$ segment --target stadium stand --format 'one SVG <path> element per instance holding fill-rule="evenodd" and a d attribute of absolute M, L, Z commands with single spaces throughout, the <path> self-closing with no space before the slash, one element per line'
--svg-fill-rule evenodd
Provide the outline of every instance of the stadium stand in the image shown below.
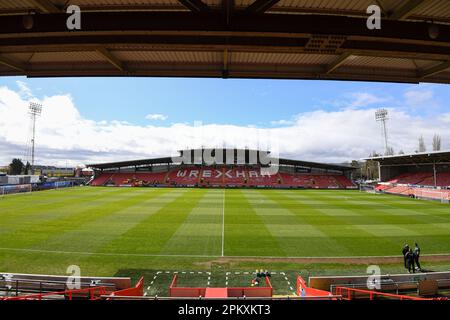
<path fill-rule="evenodd" d="M 414 185 L 418 185 L 422 184 L 423 181 L 429 179 L 433 179 L 432 173 L 420 172 L 418 173 L 405 173 L 400 175 L 389 181 L 388 182 L 388 183 L 407 184 Z"/>
<path fill-rule="evenodd" d="M 227 186 L 237 186 L 237 187 L 241 186 L 245 186 L 247 183 L 247 176 L 246 172 L 244 168 L 229 168 L 225 170 L 224 171 L 224 184 Z"/>
<path fill-rule="evenodd" d="M 93 186 L 102 186 L 110 179 L 113 174 L 109 173 L 101 173 L 101 174 L 95 177 L 94 180 L 92 180 L 90 184 Z"/>
<path fill-rule="evenodd" d="M 200 178 L 200 185 L 203 186 L 223 186 L 224 184 L 224 175 L 225 167 L 221 167 L 219 166 L 217 167 L 204 167 L 201 169 Z"/>
<path fill-rule="evenodd" d="M 215 167 L 198 167 L 176 168 L 167 172 L 151 173 L 100 173 L 91 183 L 92 186 L 152 186 L 156 185 L 165 186 L 186 186 L 217 187 L 268 187 L 291 188 L 319 188 L 326 189 L 351 188 L 355 186 L 348 178 L 343 175 L 327 174 L 318 175 L 302 174 L 295 174 L 283 172 L 271 175 L 261 174 L 260 168 L 254 167 L 249 168 L 241 167 L 236 167 L 232 168 L 224 166 L 217 166 Z"/>
<path fill-rule="evenodd" d="M 167 176 L 168 184 L 176 186 L 197 186 L 200 181 L 200 175 L 201 169 L 197 167 L 193 166 L 193 167 L 178 168 L 170 171 Z"/>
<path fill-rule="evenodd" d="M 407 155 L 389 156 L 384 156 L 367 159 L 378 162 L 380 175 L 380 183 L 375 187 L 375 191 L 392 194 L 403 195 L 422 199 L 439 200 L 443 202 L 449 202 L 450 176 L 450 152 L 446 151 L 436 151 L 438 152 L 420 153 Z"/>
<path fill-rule="evenodd" d="M 266 156 L 270 153 L 244 149 L 225 149 L 224 155 L 230 153 L 236 158 L 230 163 L 223 159 L 219 162 L 211 165 L 192 157 L 192 163 L 174 162 L 170 157 L 89 165 L 94 171 L 95 175 L 90 185 L 95 186 L 147 186 L 212 187 L 237 187 L 312 188 L 334 189 L 341 188 L 356 188 L 351 179 L 351 173 L 355 168 L 348 166 L 309 162 L 285 159 L 276 159 L 276 171 L 272 173 L 267 164 L 257 163 L 250 163 L 249 159 L 256 155 L 249 152 L 256 152 L 259 158 Z M 210 149 L 192 149 L 180 151 L 180 158 L 185 159 L 183 152 L 189 152 L 194 155 L 200 152 L 205 152 Z M 243 154 L 245 161 L 243 165 L 242 161 Z"/>

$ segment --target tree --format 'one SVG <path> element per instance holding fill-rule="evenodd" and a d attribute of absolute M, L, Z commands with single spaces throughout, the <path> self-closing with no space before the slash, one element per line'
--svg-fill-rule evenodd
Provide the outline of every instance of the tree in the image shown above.
<path fill-rule="evenodd" d="M 24 174 L 26 175 L 31 174 L 31 166 L 29 162 L 27 160 L 27 162 L 24 168 Z"/>
<path fill-rule="evenodd" d="M 403 150 L 400 150 L 398 154 L 400 155 L 404 155 L 405 154 Z"/>
<path fill-rule="evenodd" d="M 24 165 L 21 159 L 15 158 L 15 160 L 14 158 L 9 166 L 9 174 L 14 175 L 20 175 L 22 172 L 24 168 Z"/>
<path fill-rule="evenodd" d="M 423 136 L 421 136 L 419 137 L 418 148 L 418 152 L 426 152 L 426 147 Z"/>
<path fill-rule="evenodd" d="M 433 144 L 432 142 L 433 151 L 440 151 L 441 149 L 441 136 L 437 134 L 436 133 L 433 137 Z"/>

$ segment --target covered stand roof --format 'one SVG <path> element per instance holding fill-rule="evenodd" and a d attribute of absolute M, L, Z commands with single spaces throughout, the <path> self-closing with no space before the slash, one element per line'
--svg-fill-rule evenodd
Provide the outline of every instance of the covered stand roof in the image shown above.
<path fill-rule="evenodd" d="M 324 79 L 450 83 L 450 1 L 445 0 L 202 0 L 4 0 L 0 4 L 0 75 L 25 75 L 30 77 L 51 76 L 167 76 L 190 77 Z M 368 6 L 377 3 L 382 10 L 382 29 L 370 31 L 366 25 Z M 66 26 L 68 14 L 64 11 L 71 3 L 81 6 L 81 30 L 68 30 Z"/>
<path fill-rule="evenodd" d="M 181 161 L 172 161 L 175 160 L 171 157 L 163 157 L 157 158 L 123 161 L 106 163 L 94 164 L 88 164 L 87 167 L 95 169 L 113 169 L 138 166 L 147 166 L 161 164 L 182 164 Z M 299 160 L 295 160 L 279 158 L 267 158 L 272 160 L 271 163 L 283 165 L 287 165 L 303 167 L 325 169 L 329 170 L 348 171 L 356 169 L 350 166 L 336 164 L 332 164 L 312 162 Z M 257 151 L 255 150 L 241 149 L 245 151 L 247 161 L 245 162 L 248 163 L 248 155 L 249 151 Z M 237 149 L 229 149 L 235 151 L 234 159 L 234 163 L 238 165 L 236 153 Z M 270 152 L 264 150 L 263 154 L 269 154 Z M 192 151 L 192 156 L 194 153 L 194 149 L 192 150 L 183 150 L 185 151 Z M 201 162 L 201 159 L 199 162 L 191 163 L 197 164 Z M 227 149 L 224 149 L 224 157 L 226 151 Z M 190 158 L 194 161 L 194 158 Z"/>
<path fill-rule="evenodd" d="M 385 156 L 375 157 L 364 159 L 367 160 L 373 160 L 378 162 L 382 165 L 414 165 L 421 164 L 444 163 L 450 163 L 450 151 L 437 151 L 435 152 L 428 152 L 403 155 Z"/>

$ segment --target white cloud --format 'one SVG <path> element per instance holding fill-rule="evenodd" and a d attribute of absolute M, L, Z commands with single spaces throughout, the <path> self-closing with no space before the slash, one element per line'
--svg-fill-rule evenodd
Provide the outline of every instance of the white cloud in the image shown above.
<path fill-rule="evenodd" d="M 293 125 L 295 122 L 291 120 L 286 120 L 283 119 L 279 120 L 272 121 L 269 123 L 273 126 L 284 126 Z"/>
<path fill-rule="evenodd" d="M 70 95 L 55 95 L 42 99 L 43 108 L 42 115 L 38 120 L 36 143 L 37 163 L 63 165 L 77 165 L 86 163 L 135 159 L 147 157 L 168 156 L 175 155 L 176 151 L 188 147 L 247 147 L 278 151 L 281 156 L 307 160 L 329 162 L 341 162 L 368 156 L 373 150 L 382 151 L 383 145 L 379 123 L 375 122 L 374 116 L 375 108 L 367 109 L 355 109 L 349 108 L 336 111 L 326 111 L 320 110 L 300 114 L 284 123 L 279 122 L 276 127 L 266 128 L 247 126 L 208 124 L 202 126 L 177 123 L 166 126 L 149 125 L 141 126 L 121 121 L 95 121 L 81 117 Z M 28 102 L 21 94 L 6 87 L 0 87 L 0 164 L 7 164 L 13 156 L 23 156 L 28 134 L 29 121 Z M 429 145 L 434 133 L 441 134 L 443 141 L 443 148 L 450 147 L 450 113 L 443 117 L 427 117 L 413 116 L 405 109 L 389 108 L 390 118 L 388 125 L 390 140 L 396 151 L 413 152 L 416 148 L 418 136 L 423 135 Z"/>
<path fill-rule="evenodd" d="M 411 89 L 406 91 L 404 95 L 407 104 L 414 107 L 417 106 L 424 106 L 425 104 L 433 101 L 434 93 L 431 89 L 423 88 L 419 88 L 417 89 Z"/>
<path fill-rule="evenodd" d="M 148 120 L 159 120 L 163 121 L 167 119 L 168 117 L 168 116 L 161 114 L 149 114 L 144 117 Z"/>
<path fill-rule="evenodd" d="M 16 81 L 16 83 L 19 88 L 19 94 L 26 99 L 32 98 L 33 96 L 33 95 L 31 90 L 25 82 L 21 81 Z"/>
<path fill-rule="evenodd" d="M 384 98 L 382 98 L 374 95 L 370 93 L 362 92 L 358 92 L 350 95 L 353 101 L 347 106 L 350 108 L 357 108 L 364 107 L 377 103 L 385 102 L 387 100 Z"/>
<path fill-rule="evenodd" d="M 361 108 L 368 107 L 375 104 L 385 103 L 390 101 L 391 97 L 387 96 L 380 97 L 372 93 L 366 92 L 355 92 L 351 93 L 347 93 L 334 99 L 329 100 L 321 101 L 321 105 L 328 107 L 331 106 L 338 108 L 351 109 L 356 109 Z"/>
<path fill-rule="evenodd" d="M 443 114 L 442 117 L 442 121 L 449 123 L 450 123 L 450 113 L 445 113 L 447 114 Z"/>

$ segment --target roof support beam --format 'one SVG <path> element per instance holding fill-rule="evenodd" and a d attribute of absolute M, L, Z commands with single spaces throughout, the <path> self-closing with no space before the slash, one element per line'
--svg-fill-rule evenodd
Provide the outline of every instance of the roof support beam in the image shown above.
<path fill-rule="evenodd" d="M 210 11 L 210 9 L 207 4 L 206 4 L 200 0 L 179 0 L 179 2 L 193 12 L 198 13 L 202 12 L 206 12 Z"/>
<path fill-rule="evenodd" d="M 332 72 L 341 66 L 351 55 L 352 54 L 347 52 L 342 54 L 341 54 L 338 58 L 326 67 L 325 73 L 328 74 Z"/>
<path fill-rule="evenodd" d="M 235 5 L 235 1 L 233 0 L 222 0 L 222 8 L 225 19 L 225 23 L 226 25 L 230 25 L 231 21 L 231 17 L 232 17 Z"/>
<path fill-rule="evenodd" d="M 111 52 L 105 48 L 100 48 L 96 49 L 97 54 L 98 53 L 109 62 L 119 70 L 123 72 L 127 71 L 126 70 L 124 67 L 122 62 L 111 54 Z"/>
<path fill-rule="evenodd" d="M 4 65 L 11 68 L 24 73 L 26 72 L 26 67 L 21 64 L 17 62 L 15 62 L 7 58 L 0 56 L 0 64 Z"/>
<path fill-rule="evenodd" d="M 249 13 L 255 13 L 260 14 L 265 12 L 268 10 L 280 1 L 281 0 L 257 0 L 249 6 L 247 7 L 245 11 Z"/>
<path fill-rule="evenodd" d="M 28 0 L 33 6 L 38 8 L 40 12 L 45 13 L 60 13 L 64 11 L 62 10 L 53 4 L 51 1 L 47 0 Z"/>
<path fill-rule="evenodd" d="M 222 78 L 228 78 L 229 74 L 228 67 L 229 57 L 229 53 L 228 49 L 225 49 L 223 53 L 223 61 L 222 74 Z"/>
<path fill-rule="evenodd" d="M 389 14 L 389 19 L 396 20 L 401 20 L 406 18 L 420 5 L 425 1 L 423 0 L 409 0 L 408 2 L 397 10 Z"/>
<path fill-rule="evenodd" d="M 425 70 L 421 73 L 421 77 L 424 78 L 432 76 L 442 72 L 450 68 L 450 61 L 447 61 L 430 68 L 429 68 Z"/>
<path fill-rule="evenodd" d="M 0 16 L 0 29 L 1 47 L 11 44 L 22 45 L 26 42 L 36 45 L 43 40 L 50 42 L 58 36 L 64 37 L 66 41 L 56 43 L 71 42 L 76 45 L 80 43 L 77 39 L 85 36 L 96 37 L 103 42 L 116 43 L 121 35 L 128 37 L 132 34 L 142 37 L 160 36 L 163 40 L 171 37 L 187 35 L 205 39 L 219 34 L 223 37 L 237 36 L 254 42 L 261 38 L 283 39 L 306 38 L 312 34 L 319 35 L 336 35 L 349 37 L 344 46 L 351 42 L 370 41 L 375 50 L 380 46 L 375 42 L 387 41 L 390 37 L 392 46 L 414 41 L 412 51 L 425 51 L 427 47 L 440 45 L 445 51 L 450 41 L 450 26 L 444 25 L 439 26 L 440 36 L 432 41 L 428 34 L 428 25 L 424 23 L 388 20 L 384 22 L 382 29 L 374 32 L 366 28 L 366 19 L 346 17 L 319 15 L 305 15 L 301 16 L 285 14 L 261 15 L 248 15 L 236 11 L 229 27 L 223 23 L 223 13 L 212 11 L 206 15 L 194 15 L 188 12 L 83 12 L 83 29 L 76 33 L 68 31 L 66 25 L 67 14 L 34 15 L 35 25 L 29 32 L 23 33 L 22 16 Z"/>

